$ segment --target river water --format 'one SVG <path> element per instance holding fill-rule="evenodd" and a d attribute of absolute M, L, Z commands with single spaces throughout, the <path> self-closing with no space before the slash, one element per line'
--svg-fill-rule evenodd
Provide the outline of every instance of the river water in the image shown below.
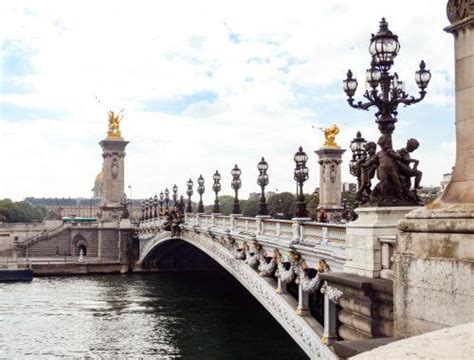
<path fill-rule="evenodd" d="M 251 295 L 226 272 L 176 272 L 146 274 L 35 278 L 32 283 L 0 284 L 0 359 L 46 359 L 58 357 L 89 358 L 213 359 L 306 359 L 305 355 L 281 327 Z"/>

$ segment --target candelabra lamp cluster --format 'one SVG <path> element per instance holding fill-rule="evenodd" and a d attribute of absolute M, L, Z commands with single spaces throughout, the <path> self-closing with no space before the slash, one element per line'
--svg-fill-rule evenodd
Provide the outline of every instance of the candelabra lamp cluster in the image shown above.
<path fill-rule="evenodd" d="M 297 184 L 297 190 L 295 210 L 295 218 L 308 218 L 308 213 L 306 208 L 305 199 L 303 191 L 303 186 L 304 182 L 308 179 L 309 173 L 308 169 L 306 165 L 308 158 L 307 154 L 304 152 L 302 147 L 300 146 L 294 157 L 295 164 L 294 175 L 294 179 Z"/>
<path fill-rule="evenodd" d="M 213 176 L 214 183 L 213 184 L 212 188 L 215 193 L 215 197 L 214 204 L 212 210 L 213 213 L 220 213 L 220 206 L 218 196 L 218 194 L 221 190 L 221 186 L 220 182 L 221 176 L 217 170 Z"/>
<path fill-rule="evenodd" d="M 392 135 L 397 121 L 398 109 L 399 104 L 407 106 L 417 103 L 424 99 L 431 75 L 424 62 L 420 62 L 419 69 L 415 73 L 415 80 L 419 88 L 419 96 L 415 97 L 408 94 L 405 89 L 405 85 L 396 72 L 392 74 L 390 70 L 400 49 L 398 37 L 389 30 L 387 21 L 383 18 L 378 32 L 370 38 L 369 51 L 372 57 L 370 67 L 366 72 L 366 90 L 364 94 L 365 101 L 355 101 L 354 97 L 358 84 L 351 71 L 347 71 L 347 77 L 343 82 L 343 88 L 348 97 L 348 102 L 351 107 L 362 110 L 367 110 L 374 106 L 377 110 L 375 116 L 381 136 L 376 143 L 365 141 L 359 132 L 351 144 L 353 157 L 349 165 L 351 174 L 357 177 L 359 185 L 359 191 L 357 197 L 360 205 L 373 206 L 393 206 L 414 205 L 419 203 L 416 191 L 420 184 L 422 173 L 417 168 L 419 161 L 410 157 L 410 153 L 417 149 L 420 143 L 415 139 L 408 139 L 406 147 L 395 152 L 392 143 Z M 380 182 L 372 189 L 371 181 L 376 173 Z M 411 187 L 411 178 L 415 178 L 413 191 Z M 380 148 L 377 153 L 377 144 Z"/>
<path fill-rule="evenodd" d="M 232 207 L 232 214 L 239 214 L 241 213 L 240 209 L 239 194 L 239 190 L 242 186 L 242 180 L 240 180 L 240 175 L 242 172 L 236 164 L 232 170 L 231 172 L 232 178 L 231 186 L 235 193 L 234 200 L 234 204 Z"/>
<path fill-rule="evenodd" d="M 257 215 L 264 216 L 268 215 L 267 202 L 266 204 L 265 188 L 269 183 L 269 177 L 267 172 L 269 165 L 265 160 L 263 156 L 258 164 L 256 168 L 260 171 L 257 180 L 257 184 L 260 186 L 261 190 L 260 198 L 257 211 Z"/>

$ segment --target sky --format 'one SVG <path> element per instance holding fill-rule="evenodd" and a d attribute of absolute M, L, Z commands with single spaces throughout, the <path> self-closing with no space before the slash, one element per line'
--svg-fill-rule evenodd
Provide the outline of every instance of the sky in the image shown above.
<path fill-rule="evenodd" d="M 422 186 L 437 185 L 454 164 L 455 152 L 453 38 L 442 29 L 449 24 L 445 12 L 446 0 L 270 1 L 180 1 L 16 1 L 0 2 L 0 198 L 22 199 L 26 197 L 90 197 L 94 179 L 101 168 L 102 158 L 98 142 L 106 137 L 109 110 L 123 110 L 122 134 L 129 143 L 125 160 L 125 185 L 131 186 L 133 198 L 149 197 L 176 183 L 183 193 L 187 179 L 204 175 L 207 187 L 205 201 L 211 200 L 212 175 L 217 169 L 222 175 L 222 194 L 232 194 L 230 169 L 237 163 L 242 171 L 241 199 L 258 190 L 256 166 L 262 156 L 268 161 L 270 182 L 267 191 L 295 191 L 293 155 L 301 145 L 308 155 L 309 179 L 304 186 L 309 193 L 319 186 L 319 169 L 315 152 L 325 140 L 319 128 L 336 124 L 342 129 L 336 140 L 346 151 L 342 159 L 342 182 L 356 182 L 348 172 L 349 143 L 359 129 L 366 139 L 376 141 L 379 135 L 373 111 L 362 111 L 349 108 L 341 83 L 350 67 L 360 83 L 356 98 L 361 98 L 366 70 L 371 62 L 368 50 L 370 34 L 377 32 L 381 18 L 386 17 L 391 30 L 399 36 L 401 48 L 393 69 L 407 85 L 407 91 L 414 95 L 418 92 L 414 79 L 420 60 L 424 59 L 433 76 L 425 100 L 410 107 L 400 107 L 393 146 L 400 149 L 411 136 L 419 139 L 421 146 L 412 156 L 421 160 L 419 168 L 424 174 Z"/>

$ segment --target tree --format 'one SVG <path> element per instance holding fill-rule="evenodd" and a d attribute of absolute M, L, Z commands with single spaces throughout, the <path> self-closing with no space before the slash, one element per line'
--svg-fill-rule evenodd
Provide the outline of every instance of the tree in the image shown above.
<path fill-rule="evenodd" d="M 294 210 L 296 198 L 292 193 L 287 192 L 283 192 L 274 195 L 268 198 L 267 205 L 269 212 L 273 217 L 283 219 L 290 219 L 294 217 Z"/>
<path fill-rule="evenodd" d="M 13 202 L 9 199 L 0 200 L 0 221 L 7 222 L 23 222 L 42 221 L 47 214 L 47 210 L 43 207 L 39 207 L 33 206 L 27 202 Z"/>
<path fill-rule="evenodd" d="M 319 204 L 319 194 L 312 193 L 314 194 L 309 194 L 305 195 L 305 202 L 308 213 L 308 216 L 314 219 L 316 218 Z"/>
<path fill-rule="evenodd" d="M 240 203 L 243 216 L 248 217 L 255 217 L 257 213 L 258 200 L 253 199 L 249 199 L 247 200 L 242 200 Z"/>

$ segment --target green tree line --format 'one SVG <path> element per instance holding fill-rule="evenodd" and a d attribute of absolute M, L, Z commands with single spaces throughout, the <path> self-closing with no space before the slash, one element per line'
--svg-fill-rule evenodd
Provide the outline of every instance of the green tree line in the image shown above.
<path fill-rule="evenodd" d="M 275 218 L 286 219 L 290 219 L 294 217 L 296 199 L 295 195 L 289 192 L 282 192 L 273 195 L 267 198 L 267 206 L 269 215 Z M 240 200 L 240 206 L 242 215 L 246 217 L 253 217 L 257 215 L 259 199 L 252 199 Z M 305 197 L 306 208 L 307 208 L 309 217 L 316 219 L 319 203 L 319 194 L 306 194 Z M 218 197 L 220 205 L 220 212 L 224 215 L 230 215 L 232 212 L 234 200 L 233 196 L 227 195 L 223 195 Z M 355 193 L 343 192 L 342 194 L 342 198 L 347 200 L 347 206 L 354 208 L 356 206 L 355 201 Z M 212 213 L 212 205 L 205 206 L 205 213 Z M 195 206 L 193 210 L 197 210 Z"/>
<path fill-rule="evenodd" d="M 24 201 L 20 202 L 13 202 L 9 199 L 0 200 L 0 222 L 26 222 L 41 221 L 44 219 L 48 212 L 46 208 L 37 206 L 33 206 L 29 203 Z"/>

